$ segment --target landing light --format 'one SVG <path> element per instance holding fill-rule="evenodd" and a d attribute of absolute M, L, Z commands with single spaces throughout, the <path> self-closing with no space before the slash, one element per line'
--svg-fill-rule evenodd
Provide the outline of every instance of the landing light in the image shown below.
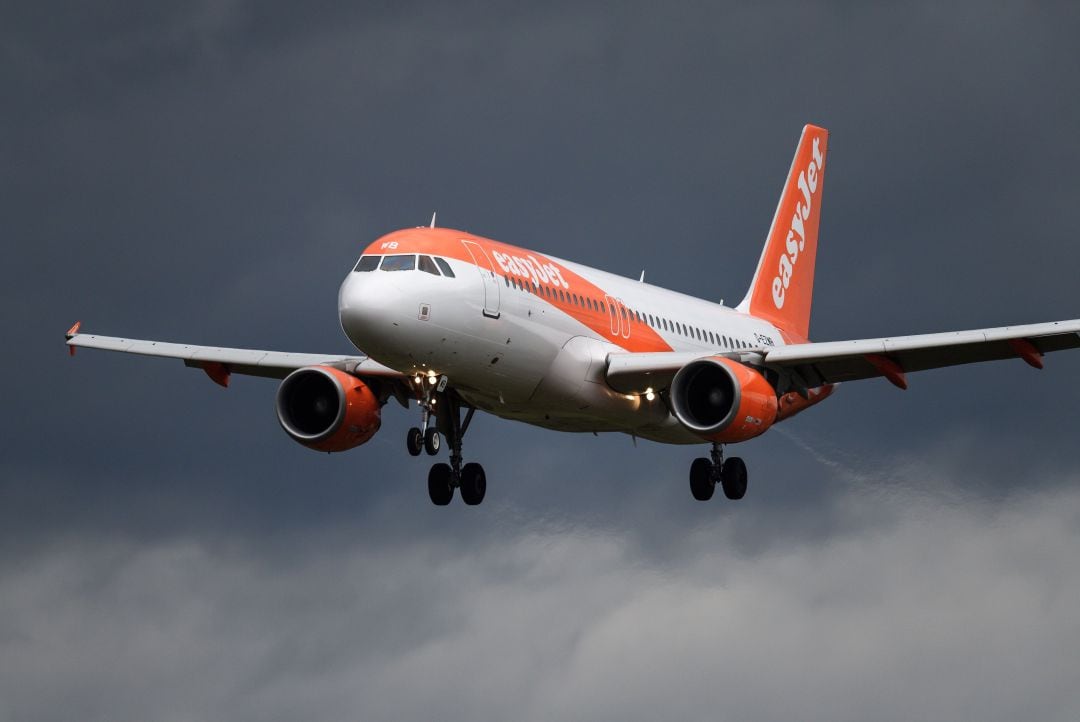
<path fill-rule="evenodd" d="M 645 398 L 649 401 L 653 401 L 655 399 L 655 395 L 654 391 L 651 387 L 646 390 L 645 394 Z"/>

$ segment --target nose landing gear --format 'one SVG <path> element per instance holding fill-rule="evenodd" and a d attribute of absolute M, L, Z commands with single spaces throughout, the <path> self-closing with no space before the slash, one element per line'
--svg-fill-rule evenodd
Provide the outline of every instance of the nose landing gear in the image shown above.
<path fill-rule="evenodd" d="M 420 400 L 422 414 L 421 427 L 411 427 L 407 433 L 407 448 L 410 456 L 419 456 L 423 451 L 432 456 L 437 455 L 441 447 L 441 437 L 437 428 L 430 424 L 432 409 L 436 402 L 436 393 L 434 389 Z M 440 384 L 441 388 L 446 385 Z"/>
<path fill-rule="evenodd" d="M 706 501 L 712 498 L 716 485 L 720 484 L 725 496 L 732 501 L 742 499 L 747 491 L 748 477 L 746 466 L 741 458 L 733 456 L 724 461 L 722 444 L 714 443 L 711 450 L 711 458 L 700 457 L 694 460 L 691 466 L 689 478 L 691 491 L 694 498 L 700 501 Z"/>

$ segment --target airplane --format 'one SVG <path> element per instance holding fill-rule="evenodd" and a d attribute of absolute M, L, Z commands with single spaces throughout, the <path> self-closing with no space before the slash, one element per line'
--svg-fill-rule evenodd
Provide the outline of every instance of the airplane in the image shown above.
<path fill-rule="evenodd" d="M 486 495 L 487 477 L 480 463 L 463 463 L 463 439 L 477 410 L 507 419 L 565 432 L 618 432 L 667 444 L 710 444 L 709 456 L 694 458 L 688 475 L 692 497 L 705 502 L 719 485 L 728 500 L 744 498 L 748 472 L 742 458 L 724 455 L 725 445 L 747 441 L 831 396 L 841 382 L 880 377 L 905 390 L 908 373 L 960 364 L 1015 358 L 1041 370 L 1045 353 L 1080 347 L 1080 320 L 931 334 L 811 343 L 809 327 L 828 137 L 826 129 L 809 124 L 803 129 L 754 277 L 743 300 L 733 308 L 618 275 L 436 224 L 393 231 L 367 246 L 339 288 L 338 307 L 341 328 L 360 355 L 312 354 L 211 347 L 89 335 L 76 323 L 65 336 L 73 356 L 77 347 L 179 359 L 227 388 L 232 373 L 281 379 L 276 395 L 277 418 L 288 437 L 320 452 L 341 452 L 367 443 L 380 428 L 382 409 L 393 398 L 408 410 L 415 400 L 421 421 L 407 432 L 406 447 L 412 456 L 437 455 L 446 438 L 450 461 L 435 463 L 428 473 L 428 496 L 435 505 L 449 505 L 457 489 L 465 505 L 479 505 Z"/>

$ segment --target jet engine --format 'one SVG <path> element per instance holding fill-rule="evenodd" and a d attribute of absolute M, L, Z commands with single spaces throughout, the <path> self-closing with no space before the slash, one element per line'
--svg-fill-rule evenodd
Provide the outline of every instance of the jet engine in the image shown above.
<path fill-rule="evenodd" d="M 776 421 L 778 405 L 775 389 L 758 371 L 736 361 L 722 357 L 708 357 L 691 362 L 678 371 L 671 383 L 670 398 L 673 413 L 682 424 L 708 441 L 723 443 L 741 442 L 764 433 Z"/>
<path fill-rule="evenodd" d="M 282 381 L 276 396 L 276 408 L 279 422 L 288 435 L 298 442 L 315 450 L 329 452 L 344 451 L 366 443 L 381 426 L 381 405 L 375 393 L 360 379 L 329 366 L 312 366 L 295 370 Z"/>

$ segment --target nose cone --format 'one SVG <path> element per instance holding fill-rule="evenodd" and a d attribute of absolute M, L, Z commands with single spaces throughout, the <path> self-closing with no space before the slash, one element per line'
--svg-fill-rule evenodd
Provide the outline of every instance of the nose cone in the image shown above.
<path fill-rule="evenodd" d="M 365 346 L 378 341 L 383 331 L 392 324 L 395 309 L 400 307 L 401 294 L 394 283 L 385 277 L 394 274 L 384 274 L 376 272 L 352 272 L 344 280 L 339 290 L 339 318 L 343 331 L 358 348 L 366 351 Z"/>

